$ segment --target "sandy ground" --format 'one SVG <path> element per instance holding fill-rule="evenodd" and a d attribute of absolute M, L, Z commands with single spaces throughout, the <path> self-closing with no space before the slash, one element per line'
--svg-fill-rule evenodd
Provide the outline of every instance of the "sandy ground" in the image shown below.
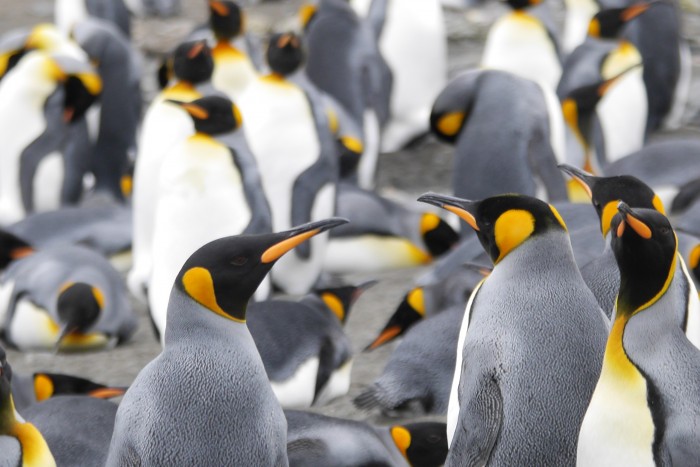
<path fill-rule="evenodd" d="M 159 353 L 159 346 L 153 337 L 144 309 L 140 308 L 141 326 L 131 342 L 114 350 L 94 353 L 63 355 L 9 352 L 8 359 L 18 373 L 46 370 L 76 374 L 114 385 L 128 385 L 142 367 Z M 414 199 L 419 194 L 429 190 L 449 192 L 449 175 L 451 164 L 451 149 L 429 138 L 409 150 L 383 156 L 380 160 L 377 183 L 380 189 L 406 200 Z M 421 269 L 411 269 L 373 275 L 381 282 L 359 299 L 349 319 L 347 329 L 357 351 L 365 347 L 382 327 L 415 277 L 421 273 Z M 489 25 L 504 7 L 494 2 L 481 9 L 468 12 L 446 11 L 449 39 L 450 75 L 477 65 L 484 37 Z M 184 13 L 179 17 L 167 20 L 135 21 L 133 39 L 144 55 L 147 72 L 154 69 L 153 60 L 176 45 L 194 26 L 202 22 L 206 14 L 205 1 L 184 1 Z M 370 353 L 357 353 L 353 370 L 351 391 L 348 395 L 316 410 L 328 414 L 358 419 L 378 420 L 375 414 L 362 413 L 353 407 L 351 400 L 379 374 L 396 343 Z M 12 27 L 26 26 L 51 19 L 52 2 L 45 0 L 0 0 L 0 34 Z M 296 12 L 300 0 L 289 0 L 263 4 L 251 8 L 249 24 L 253 31 L 264 33 L 272 29 L 283 29 L 291 23 L 286 19 Z M 694 59 L 695 79 L 692 91 L 692 105 L 696 110 L 700 105 L 700 15 L 693 13 L 684 15 L 686 36 L 690 36 Z M 144 79 L 145 96 L 152 95 L 155 83 L 149 74 Z M 700 129 L 696 119 L 694 124 L 684 129 L 685 133 L 700 136 Z M 362 276 L 352 276 L 348 280 L 362 280 Z M 559 5 L 557 18 L 561 19 L 561 9 Z"/>

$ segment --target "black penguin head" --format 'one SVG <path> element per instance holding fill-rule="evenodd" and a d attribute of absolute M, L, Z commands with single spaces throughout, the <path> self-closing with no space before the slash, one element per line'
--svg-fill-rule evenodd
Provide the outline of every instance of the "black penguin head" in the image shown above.
<path fill-rule="evenodd" d="M 357 285 L 349 285 L 334 287 L 323 288 L 314 290 L 314 294 L 321 298 L 330 311 L 344 324 L 346 323 L 351 309 L 362 293 L 374 285 L 378 281 L 370 280 Z"/>
<path fill-rule="evenodd" d="M 233 39 L 244 32 L 244 16 L 242 11 L 238 4 L 229 0 L 209 0 L 209 6 L 210 10 L 209 23 L 211 30 L 218 41 L 228 41 Z"/>
<path fill-rule="evenodd" d="M 408 292 L 404 297 L 394 313 L 390 318 L 382 330 L 372 343 L 367 346 L 364 350 L 373 350 L 390 342 L 407 331 L 413 325 L 425 317 L 424 289 L 421 287 L 416 287 Z"/>
<path fill-rule="evenodd" d="M 505 0 L 512 9 L 517 10 L 521 10 L 533 6 L 538 5 L 542 0 Z"/>
<path fill-rule="evenodd" d="M 595 176 L 567 164 L 562 164 L 558 167 L 573 178 L 587 193 L 599 217 L 603 236 L 607 235 L 610 230 L 612 218 L 618 213 L 618 202 L 623 201 L 628 205 L 637 208 L 655 209 L 665 215 L 664 207 L 660 199 L 649 186 L 637 178 L 629 175 L 602 177 Z"/>
<path fill-rule="evenodd" d="M 439 216 L 433 213 L 424 213 L 421 217 L 421 221 L 419 229 L 425 245 L 432 257 L 437 257 L 451 250 L 459 241 L 459 234 Z"/>
<path fill-rule="evenodd" d="M 403 455 L 408 461 L 409 465 L 416 467 L 427 467 L 440 465 L 444 464 L 448 452 L 448 448 L 446 432 L 446 424 L 439 422 L 418 422 L 401 425 L 395 425 L 390 428 L 390 432 L 396 446 Z"/>
<path fill-rule="evenodd" d="M 283 76 L 288 76 L 298 70 L 304 61 L 305 56 L 300 37 L 290 31 L 282 34 L 275 34 L 270 37 L 266 54 L 266 59 L 270 68 L 273 73 Z"/>
<path fill-rule="evenodd" d="M 238 107 L 231 101 L 227 98 L 222 96 L 206 96 L 188 103 L 174 100 L 168 100 L 168 102 L 178 105 L 189 114 L 193 121 L 195 129 L 197 132 L 209 135 L 217 135 L 231 132 L 240 127 L 242 123 L 242 118 Z"/>
<path fill-rule="evenodd" d="M 121 396 L 126 392 L 126 388 L 122 387 L 110 387 L 82 378 L 63 374 L 45 373 L 34 373 L 33 378 L 34 389 L 36 400 L 40 402 L 54 396 L 61 395 L 83 395 L 97 398 L 106 399 Z"/>
<path fill-rule="evenodd" d="M 214 64 L 211 51 L 205 40 L 199 41 L 190 41 L 180 44 L 173 53 L 172 60 L 172 72 L 176 79 L 193 84 L 198 84 L 210 80 L 214 68 Z"/>
<path fill-rule="evenodd" d="M 305 224 L 287 231 L 272 234 L 242 235 L 222 238 L 206 244 L 189 257 L 177 277 L 175 286 L 201 305 L 219 315 L 235 321 L 244 322 L 247 303 L 261 282 L 277 260 L 288 251 L 315 235 L 347 222 L 347 220 L 339 218 L 332 218 Z"/>
<path fill-rule="evenodd" d="M 29 255 L 36 251 L 27 242 L 8 232 L 0 229 L 0 271 L 6 268 L 11 262 Z"/>
<path fill-rule="evenodd" d="M 697 244 L 691 251 L 689 255 L 688 261 L 688 265 L 690 268 L 696 280 L 696 281 L 700 281 L 700 244 Z"/>
<path fill-rule="evenodd" d="M 67 283 L 62 286 L 57 298 L 56 309 L 61 329 L 56 345 L 59 346 L 62 342 L 64 338 L 73 333 L 84 333 L 92 327 L 98 319 L 105 305 L 105 300 L 103 292 L 98 288 L 86 283 L 80 282 Z"/>
<path fill-rule="evenodd" d="M 590 21 L 588 31 L 588 35 L 592 37 L 610 39 L 618 37 L 625 24 L 640 15 L 659 2 L 640 2 L 624 8 L 612 8 L 603 10 L 596 13 Z"/>
<path fill-rule="evenodd" d="M 102 91 L 102 82 L 98 74 L 90 65 L 65 56 L 52 55 L 47 62 L 47 71 L 51 77 L 63 87 L 64 93 L 64 122 L 71 123 L 78 121 L 99 97 Z"/>
<path fill-rule="evenodd" d="M 475 231 L 482 245 L 496 265 L 512 251 L 530 238 L 544 232 L 554 230 L 566 231 L 566 225 L 561 217 L 554 207 L 536 198 L 517 194 L 508 194 L 495 196 L 479 201 L 471 201 L 449 196 L 430 193 L 422 195 L 418 200 L 441 207 L 457 215 L 468 223 Z"/>
<path fill-rule="evenodd" d="M 617 305 L 618 315 L 630 315 L 653 304 L 666 292 L 674 275 L 677 255 L 677 239 L 669 221 L 664 215 L 653 209 L 632 208 L 622 201 L 618 205 L 618 214 L 612 219 L 612 247 L 620 272 L 620 288 Z"/>

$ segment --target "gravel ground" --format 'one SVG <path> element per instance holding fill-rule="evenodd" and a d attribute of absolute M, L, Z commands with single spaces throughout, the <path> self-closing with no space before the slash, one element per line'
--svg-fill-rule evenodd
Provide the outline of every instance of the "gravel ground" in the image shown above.
<path fill-rule="evenodd" d="M 110 351 L 81 354 L 57 355 L 36 353 L 24 354 L 10 351 L 8 358 L 17 372 L 46 370 L 76 374 L 114 385 L 128 385 L 143 366 L 159 353 L 159 346 L 153 337 L 144 309 L 135 304 L 142 318 L 140 328 L 129 344 Z M 384 192 L 400 199 L 411 200 L 427 190 L 449 192 L 451 149 L 429 138 L 410 149 L 382 156 L 378 171 L 378 187 Z M 421 273 L 421 269 L 410 269 L 374 275 L 380 282 L 361 297 L 350 316 L 347 329 L 358 352 L 367 345 L 392 313 L 411 281 Z M 463 12 L 446 10 L 449 39 L 450 75 L 477 65 L 484 37 L 493 19 L 505 8 L 494 2 L 478 10 Z M 195 26 L 204 20 L 206 14 L 205 1 L 185 0 L 183 15 L 167 20 L 135 20 L 133 33 L 134 41 L 143 53 L 147 72 L 154 70 L 155 59 L 172 48 Z M 316 410 L 328 414 L 357 419 L 381 420 L 374 414 L 363 413 L 354 408 L 350 400 L 377 377 L 394 347 L 395 343 L 370 353 L 359 353 L 355 359 L 350 394 Z M 0 5 L 0 34 L 13 27 L 28 26 L 51 19 L 52 2 L 45 0 L 1 0 Z M 285 29 L 292 23 L 287 19 L 294 15 L 301 1 L 289 0 L 262 4 L 250 8 L 249 28 L 262 34 L 274 29 Z M 692 90 L 692 110 L 700 108 L 700 34 L 700 15 L 696 12 L 684 14 L 684 32 L 691 39 L 695 77 Z M 155 82 L 150 73 L 144 77 L 144 95 L 153 95 Z M 700 122 L 695 118 L 691 125 L 683 129 L 684 133 L 700 136 Z M 347 280 L 361 280 L 365 277 L 351 276 Z M 557 7 L 557 18 L 561 19 L 561 7 Z"/>

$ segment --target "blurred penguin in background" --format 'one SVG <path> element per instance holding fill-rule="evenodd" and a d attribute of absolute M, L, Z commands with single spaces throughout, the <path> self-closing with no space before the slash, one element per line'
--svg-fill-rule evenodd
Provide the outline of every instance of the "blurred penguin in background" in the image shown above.
<path fill-rule="evenodd" d="M 270 204 L 273 230 L 282 230 L 294 225 L 332 215 L 336 208 L 336 186 L 338 178 L 338 163 L 334 154 L 324 150 L 314 110 L 303 88 L 293 83 L 288 77 L 300 67 L 304 58 L 304 51 L 299 37 L 292 33 L 271 35 L 266 56 L 271 73 L 260 77 L 252 83 L 240 99 L 240 106 L 245 125 L 245 135 L 258 164 L 264 191 Z M 316 237 L 280 260 L 272 271 L 271 276 L 274 285 L 287 293 L 299 294 L 307 293 L 320 277 L 328 238 L 326 234 Z"/>
<path fill-rule="evenodd" d="M 359 18 L 348 2 L 341 0 L 321 0 L 316 4 L 305 4 L 300 11 L 308 53 L 306 70 L 309 77 L 318 87 L 338 100 L 348 111 L 362 129 L 364 148 L 358 167 L 358 184 L 365 189 L 374 187 L 377 160 L 381 144 L 381 132 L 390 116 L 390 100 L 392 83 L 391 72 L 379 49 L 374 33 L 367 21 Z"/>
<path fill-rule="evenodd" d="M 192 120 L 187 114 L 165 100 L 172 99 L 182 102 L 189 102 L 202 96 L 197 87 L 202 86 L 210 81 L 214 65 L 210 50 L 204 40 L 185 42 L 179 45 L 173 53 L 168 66 L 172 71 L 174 79 L 152 102 L 145 115 L 141 128 L 133 181 L 133 243 L 132 248 L 133 266 L 128 276 L 128 283 L 131 293 L 146 304 L 146 288 L 152 265 L 152 242 L 157 185 L 156 180 L 162 163 L 172 147 L 181 142 L 194 133 L 194 125 Z"/>

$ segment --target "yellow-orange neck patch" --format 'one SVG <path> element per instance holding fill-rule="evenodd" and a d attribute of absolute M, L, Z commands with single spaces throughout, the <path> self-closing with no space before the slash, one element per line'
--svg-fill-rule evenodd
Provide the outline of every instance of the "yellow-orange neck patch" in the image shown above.
<path fill-rule="evenodd" d="M 206 308 L 223 317 L 236 322 L 245 323 L 245 321 L 234 317 L 224 311 L 217 302 L 214 288 L 213 279 L 210 272 L 206 269 L 202 267 L 194 267 L 185 272 L 182 279 L 182 284 L 187 294 L 197 302 Z"/>
<path fill-rule="evenodd" d="M 496 264 L 506 256 L 511 251 L 517 247 L 530 237 L 535 228 L 535 218 L 529 211 L 517 209 L 512 209 L 503 213 L 495 222 L 494 229 L 495 241 L 499 251 L 499 255 L 494 263 Z"/>

